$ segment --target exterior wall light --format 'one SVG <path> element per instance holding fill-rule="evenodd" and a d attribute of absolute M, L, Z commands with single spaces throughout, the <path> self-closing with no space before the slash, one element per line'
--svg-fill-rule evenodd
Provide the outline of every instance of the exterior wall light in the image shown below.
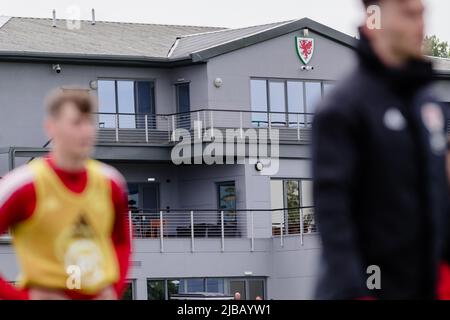
<path fill-rule="evenodd" d="M 91 80 L 89 83 L 89 87 L 93 90 L 97 90 L 98 86 L 98 82 L 95 80 Z"/>
<path fill-rule="evenodd" d="M 220 88 L 222 86 L 223 82 L 224 81 L 220 78 L 216 78 L 215 80 L 214 78 L 214 85 L 216 88 Z"/>
<path fill-rule="evenodd" d="M 259 172 L 261 172 L 263 170 L 264 166 L 259 160 L 255 165 L 255 169 Z"/>
<path fill-rule="evenodd" d="M 312 66 L 301 66 L 301 70 L 304 71 L 310 71 L 314 70 L 314 67 Z"/>

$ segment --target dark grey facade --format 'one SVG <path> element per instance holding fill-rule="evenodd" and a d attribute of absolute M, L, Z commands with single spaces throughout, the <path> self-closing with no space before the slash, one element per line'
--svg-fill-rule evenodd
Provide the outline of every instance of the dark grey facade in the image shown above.
<path fill-rule="evenodd" d="M 133 294 L 135 299 L 147 299 L 154 289 L 167 299 L 169 290 L 208 290 L 208 283 L 214 283 L 210 289 L 230 293 L 243 289 L 249 299 L 257 294 L 269 299 L 311 299 L 321 246 L 310 219 L 314 212 L 309 207 L 310 160 L 308 142 L 308 115 L 305 105 L 291 113 L 289 86 L 302 88 L 302 101 L 309 105 L 308 90 L 319 90 L 319 98 L 326 93 L 326 88 L 342 78 L 355 64 L 353 46 L 356 40 L 308 19 L 304 19 L 242 29 L 224 29 L 170 26 L 163 28 L 150 25 L 99 23 L 95 27 L 84 21 L 80 29 L 62 33 L 64 22 L 59 20 L 55 36 L 51 20 L 13 18 L 0 27 L 0 42 L 8 40 L 0 46 L 0 175 L 45 151 L 47 140 L 42 131 L 43 101 L 48 91 L 61 85 L 78 85 L 89 89 L 97 97 L 101 81 L 132 81 L 151 82 L 154 86 L 154 109 L 151 114 L 125 114 L 99 115 L 99 140 L 94 157 L 116 166 L 137 193 L 135 207 L 130 214 L 137 216 L 130 280 L 133 284 Z M 251 129 L 255 127 L 252 96 L 253 80 L 263 81 L 269 93 L 267 102 L 273 109 L 264 116 L 262 129 L 275 128 L 280 130 L 280 170 L 269 176 L 259 173 L 253 164 L 208 165 L 200 164 L 175 166 L 170 157 L 174 144 L 172 133 L 178 127 L 192 127 L 193 120 L 199 120 L 207 128 Z M 304 28 L 315 42 L 314 54 L 309 64 L 314 70 L 304 70 L 295 48 L 295 36 L 304 36 Z M 221 214 L 220 185 L 233 186 L 234 212 L 230 229 L 226 229 Z M 1 273 L 13 281 L 18 271 L 11 245 L 6 241 L 0 247 Z M 435 62 L 441 75 L 435 89 L 442 101 L 450 103 L 450 68 L 444 60 Z M 189 84 L 189 116 L 180 113 L 179 84 Z M 117 33 L 121 28 L 137 41 L 144 41 L 146 31 L 151 35 L 147 44 L 131 44 L 127 51 Z M 196 234 L 191 227 L 182 232 L 184 226 L 194 226 L 199 230 L 210 227 L 211 219 L 222 228 L 212 229 L 213 235 Z M 26 30 L 34 26 L 40 30 L 40 41 L 30 43 Z M 304 208 L 296 211 L 301 217 L 301 224 L 289 208 L 292 194 L 299 198 L 293 202 Z M 74 45 L 98 31 L 92 39 L 98 43 Z M 160 223 L 154 232 L 144 228 L 153 220 Z M 62 71 L 57 75 L 51 67 L 58 63 Z M 278 107 L 279 101 L 284 101 L 285 116 Z"/>

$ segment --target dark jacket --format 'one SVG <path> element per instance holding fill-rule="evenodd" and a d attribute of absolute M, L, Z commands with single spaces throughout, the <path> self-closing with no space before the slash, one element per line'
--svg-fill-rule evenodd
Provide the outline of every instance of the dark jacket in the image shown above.
<path fill-rule="evenodd" d="M 423 61 L 412 61 L 402 69 L 386 68 L 375 55 L 363 35 L 358 45 L 359 65 L 319 107 L 313 125 L 313 167 L 315 210 L 323 246 L 321 269 L 316 294 L 318 299 L 351 299 L 371 296 L 380 299 L 411 299 L 434 298 L 439 261 L 449 260 L 450 255 L 446 247 L 448 230 L 448 189 L 445 171 L 446 136 L 444 111 L 428 92 L 432 77 L 431 65 Z M 371 273 L 367 274 L 367 268 L 372 265 L 379 266 L 381 273 L 381 289 L 369 290 L 366 282 Z"/>

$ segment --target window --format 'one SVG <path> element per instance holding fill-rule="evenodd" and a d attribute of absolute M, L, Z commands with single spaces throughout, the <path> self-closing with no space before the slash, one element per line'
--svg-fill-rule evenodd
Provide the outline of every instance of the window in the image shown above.
<path fill-rule="evenodd" d="M 219 293 L 233 295 L 237 292 L 241 293 L 241 299 L 254 299 L 258 296 L 264 299 L 265 295 L 265 278 L 251 277 L 253 278 L 196 278 L 174 279 L 147 279 L 147 292 L 148 300 L 168 300 L 173 294 L 194 293 L 198 292 Z"/>
<path fill-rule="evenodd" d="M 314 81 L 288 80 L 276 80 L 252 79 L 250 85 L 251 99 L 252 121 L 253 126 L 260 127 L 265 127 L 269 125 L 276 126 L 284 126 L 295 127 L 298 125 L 307 126 L 311 125 L 316 106 L 320 101 L 325 93 L 329 92 L 335 84 L 330 82 Z"/>
<path fill-rule="evenodd" d="M 134 298 L 134 282 L 133 280 L 126 283 L 125 290 L 121 300 L 133 300 Z"/>
<path fill-rule="evenodd" d="M 304 111 L 304 83 L 299 81 L 288 81 L 287 84 L 288 106 L 288 112 L 294 114 L 289 114 L 289 126 L 297 126 L 297 123 L 304 123 L 304 119 L 298 115 Z"/>
<path fill-rule="evenodd" d="M 252 121 L 253 125 L 259 127 L 263 127 L 268 125 L 268 117 L 267 113 L 268 109 L 267 94 L 267 80 L 251 80 L 251 95 L 252 111 L 255 111 L 252 114 Z"/>
<path fill-rule="evenodd" d="M 147 299 L 150 300 L 166 300 L 165 280 L 148 280 L 147 283 Z"/>
<path fill-rule="evenodd" d="M 224 211 L 224 214 L 228 217 L 224 221 L 236 221 L 236 194 L 235 181 L 229 182 L 221 182 L 217 183 L 218 195 L 218 207 L 219 211 Z"/>
<path fill-rule="evenodd" d="M 286 112 L 285 81 L 269 81 L 269 110 L 271 113 L 270 121 L 273 126 L 282 126 L 286 125 Z"/>
<path fill-rule="evenodd" d="M 306 125 L 311 125 L 312 123 L 313 115 L 311 114 L 314 114 L 316 105 L 319 103 L 322 97 L 322 92 L 321 83 L 319 82 L 305 82 L 305 101 Z"/>
<path fill-rule="evenodd" d="M 186 282 L 186 292 L 191 293 L 200 292 L 204 292 L 205 290 L 205 280 L 203 279 L 199 279 L 195 278 L 193 279 L 187 279 Z"/>
<path fill-rule="evenodd" d="M 264 299 L 264 294 L 265 290 L 264 285 L 264 280 L 260 279 L 256 280 L 248 280 L 249 292 L 249 300 L 256 300 L 257 297 L 260 297 L 262 299 Z"/>
<path fill-rule="evenodd" d="M 206 292 L 213 293 L 224 293 L 224 279 L 214 278 L 209 278 L 207 279 L 206 280 Z"/>
<path fill-rule="evenodd" d="M 170 279 L 172 280 L 167 280 L 167 290 L 168 294 L 167 298 L 170 299 L 170 298 L 173 294 L 177 294 L 184 291 L 183 284 L 185 283 L 177 279 Z"/>
<path fill-rule="evenodd" d="M 326 83 L 323 83 L 323 92 L 324 96 L 325 96 L 331 93 L 334 88 L 336 87 L 335 83 L 328 82 L 324 82 Z"/>
<path fill-rule="evenodd" d="M 285 210 L 277 210 L 272 212 L 272 225 L 273 235 L 280 235 L 282 227 L 284 234 L 299 234 L 301 231 L 301 214 L 303 217 L 303 233 L 312 233 L 316 231 L 313 206 L 313 194 L 312 189 L 313 185 L 312 180 L 306 179 L 271 179 L 271 193 L 272 209 L 278 209 L 282 208 Z"/>
<path fill-rule="evenodd" d="M 98 80 L 99 123 L 100 127 L 109 128 L 114 128 L 117 121 L 120 128 L 143 128 L 145 124 L 143 117 L 138 115 L 147 114 L 155 114 L 155 102 L 154 81 L 116 80 Z M 153 128 L 155 124 L 150 117 L 148 126 Z M 120 115 L 116 118 L 116 114 Z"/>

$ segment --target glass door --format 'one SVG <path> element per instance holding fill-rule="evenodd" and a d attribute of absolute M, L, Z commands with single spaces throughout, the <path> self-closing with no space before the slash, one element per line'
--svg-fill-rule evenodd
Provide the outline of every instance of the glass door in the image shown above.
<path fill-rule="evenodd" d="M 175 84 L 176 94 L 177 111 L 178 115 L 176 120 L 177 128 L 191 129 L 190 102 L 190 83 L 183 83 L 181 84 Z"/>

